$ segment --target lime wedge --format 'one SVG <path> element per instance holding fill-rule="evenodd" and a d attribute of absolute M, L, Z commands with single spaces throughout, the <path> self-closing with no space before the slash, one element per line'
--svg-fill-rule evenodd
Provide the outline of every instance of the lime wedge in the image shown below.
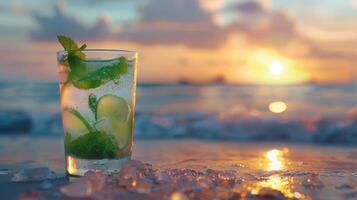
<path fill-rule="evenodd" d="M 98 101 L 96 115 L 98 121 L 107 119 L 111 123 L 111 127 L 106 129 L 105 132 L 114 136 L 117 138 L 118 145 L 120 149 L 126 147 L 129 143 L 131 138 L 132 132 L 132 115 L 130 106 L 125 99 L 117 96 L 111 95 L 103 95 Z"/>
<path fill-rule="evenodd" d="M 93 129 L 91 126 L 81 114 L 77 111 L 71 108 L 65 108 L 63 111 L 62 116 L 63 114 L 63 120 L 65 131 L 71 133 L 71 139 L 75 139 L 91 131 L 93 131 Z"/>

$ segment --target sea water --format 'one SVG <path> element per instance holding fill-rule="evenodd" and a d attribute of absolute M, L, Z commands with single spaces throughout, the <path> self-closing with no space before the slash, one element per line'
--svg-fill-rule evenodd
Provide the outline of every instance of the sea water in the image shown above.
<path fill-rule="evenodd" d="M 139 84 L 137 91 L 136 119 L 134 136 L 138 138 L 163 138 L 182 137 L 215 139 L 258 140 L 282 140 L 292 142 L 313 142 L 324 143 L 357 144 L 357 89 L 357 84 L 333 85 L 300 85 L 278 86 L 254 85 L 201 85 L 197 86 L 172 84 Z M 16 134 L 20 132 L 35 135 L 62 135 L 58 83 L 39 83 L 35 82 L 23 83 L 0 83 L 0 133 Z M 273 102 L 284 102 L 287 107 L 283 113 L 274 113 L 269 110 L 269 105 Z"/>

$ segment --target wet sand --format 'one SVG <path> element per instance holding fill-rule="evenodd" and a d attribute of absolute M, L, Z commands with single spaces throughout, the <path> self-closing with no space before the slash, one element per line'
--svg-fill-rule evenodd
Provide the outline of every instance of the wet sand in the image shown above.
<path fill-rule="evenodd" d="M 153 164 L 154 168 L 166 169 L 171 168 L 188 168 L 203 171 L 208 169 L 225 170 L 235 170 L 243 177 L 258 177 L 258 180 L 247 182 L 247 189 L 252 191 L 262 186 L 271 188 L 286 193 L 297 193 L 312 199 L 357 199 L 357 148 L 349 147 L 316 146 L 299 144 L 265 143 L 250 143 L 219 141 L 209 141 L 182 139 L 174 140 L 141 140 L 135 141 L 133 159 Z M 64 157 L 63 143 L 61 138 L 40 138 L 20 137 L 14 138 L 0 137 L 0 168 L 10 169 L 12 173 L 24 166 L 34 164 L 41 164 L 46 165 L 58 174 L 63 175 L 65 166 Z M 16 199 L 21 193 L 37 190 L 41 183 L 10 183 L 11 173 L 7 175 L 0 175 L 0 199 Z M 321 187 L 312 188 L 302 183 L 312 174 L 317 174 L 322 183 Z M 65 177 L 51 182 L 57 186 L 52 190 L 57 191 L 58 185 L 66 184 L 70 179 Z"/>

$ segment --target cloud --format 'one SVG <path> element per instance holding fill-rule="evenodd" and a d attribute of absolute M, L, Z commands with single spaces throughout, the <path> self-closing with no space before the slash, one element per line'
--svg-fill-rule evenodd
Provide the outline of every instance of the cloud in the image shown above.
<path fill-rule="evenodd" d="M 209 11 L 201 7 L 200 0 L 150 0 L 138 10 L 139 16 L 136 22 L 129 25 L 123 26 L 118 30 L 114 30 L 113 25 L 108 17 L 101 17 L 96 24 L 90 27 L 83 25 L 78 18 L 64 14 L 63 7 L 57 6 L 53 17 L 45 17 L 37 14 L 33 15 L 38 24 L 38 28 L 30 34 L 32 38 L 38 40 L 54 40 L 56 35 L 61 34 L 84 40 L 115 40 L 147 45 L 179 45 L 191 48 L 199 48 L 203 49 L 212 48 L 216 48 L 224 45 L 232 35 L 236 34 L 243 35 L 251 47 L 265 47 L 274 49 L 281 54 L 294 57 L 340 58 L 345 55 L 340 53 L 330 52 L 320 48 L 315 42 L 298 32 L 296 21 L 283 11 L 277 11 L 270 8 L 267 1 L 247 1 L 231 4 L 223 9 L 223 12 L 233 12 L 238 16 L 232 23 L 227 26 L 221 26 L 213 21 L 217 10 L 213 11 Z M 303 53 L 290 50 L 297 44 L 305 49 Z"/>
<path fill-rule="evenodd" d="M 254 1 L 248 1 L 240 3 L 239 3 L 226 7 L 226 10 L 230 11 L 234 11 L 245 14 L 258 14 L 265 13 L 267 10 L 268 9 L 266 5 L 262 3 Z"/>
<path fill-rule="evenodd" d="M 32 9 L 24 6 L 24 5 L 17 1 L 16 1 L 9 4 L 0 4 L 0 12 L 3 14 L 18 14 L 27 15 L 31 15 L 33 11 Z"/>
<path fill-rule="evenodd" d="M 50 17 L 47 17 L 36 14 L 33 15 L 38 25 L 37 29 L 31 32 L 31 38 L 37 40 L 45 40 L 52 41 L 57 35 L 61 34 L 68 35 L 72 37 L 86 40 L 103 39 L 111 36 L 112 32 L 112 28 L 111 23 L 109 19 L 105 17 L 100 18 L 96 24 L 92 27 L 88 27 L 82 24 L 77 18 L 65 15 L 63 12 L 63 7 L 59 6 L 56 6 L 54 16 Z"/>
<path fill-rule="evenodd" d="M 274 49 L 282 54 L 293 57 L 299 57 L 321 59 L 341 59 L 352 58 L 356 56 L 354 53 L 343 53 L 324 50 L 311 39 L 305 36 L 298 31 L 296 22 L 289 15 L 282 11 L 271 10 L 266 2 L 262 1 L 246 1 L 246 2 L 235 4 L 226 10 L 237 13 L 238 14 L 237 21 L 233 22 L 228 28 L 230 33 L 235 33 L 235 32 L 243 34 L 250 44 L 260 47 L 260 46 L 269 47 Z M 301 47 L 305 48 L 304 52 L 291 51 L 291 46 L 295 46 L 297 44 Z"/>
<path fill-rule="evenodd" d="M 357 0 L 350 0 L 351 4 L 354 8 L 357 8 Z"/>
<path fill-rule="evenodd" d="M 215 48 L 223 45 L 232 34 L 237 33 L 245 35 L 248 40 L 258 45 L 268 45 L 272 47 L 279 47 L 298 35 L 295 23 L 289 16 L 282 12 L 270 10 L 267 1 L 246 1 L 229 5 L 223 8 L 223 12 L 233 12 L 239 16 L 234 22 L 227 26 L 221 26 L 215 23 L 213 19 L 216 13 L 207 11 L 201 8 L 198 0 L 152 0 L 140 10 L 141 15 L 139 21 L 132 27 L 125 28 L 119 34 L 119 39 L 127 41 L 147 44 L 178 45 L 183 45 L 195 48 Z"/>
<path fill-rule="evenodd" d="M 261 1 L 248 1 L 230 5 L 232 7 L 224 9 L 243 15 L 250 15 L 242 18 L 227 27 L 219 26 L 213 19 L 216 13 L 207 11 L 200 6 L 199 0 L 151 0 L 139 9 L 140 16 L 137 22 L 133 24 L 121 27 L 119 31 L 114 31 L 113 26 L 108 18 L 101 18 L 96 25 L 89 27 L 83 25 L 76 17 L 65 15 L 63 11 L 64 7 L 56 6 L 54 16 L 50 17 L 45 17 L 37 14 L 33 15 L 38 24 L 38 28 L 30 34 L 32 38 L 38 40 L 53 40 L 57 34 L 61 34 L 70 35 L 71 37 L 78 38 L 85 40 L 95 40 L 114 39 L 149 45 L 181 45 L 193 48 L 215 48 L 223 45 L 227 40 L 231 34 L 237 33 L 244 34 L 249 41 L 261 46 L 261 44 L 275 46 L 285 43 L 291 37 L 296 37 L 295 24 L 288 16 L 281 12 L 272 11 Z"/>
<path fill-rule="evenodd" d="M 186 0 L 153 0 L 140 9 L 140 18 L 138 22 L 134 27 L 124 28 L 122 32 L 119 33 L 119 39 L 134 42 L 149 44 L 178 45 L 183 45 L 196 48 L 203 48 L 216 47 L 225 41 L 226 31 L 213 22 L 213 18 L 212 14 L 200 7 L 198 1 Z"/>
<path fill-rule="evenodd" d="M 172 22 L 190 23 L 194 23 L 205 22 L 210 21 L 211 15 L 207 12 L 203 10 L 200 6 L 197 1 L 187 0 L 153 0 L 140 9 L 141 16 L 141 20 L 147 22 L 167 21 Z"/>

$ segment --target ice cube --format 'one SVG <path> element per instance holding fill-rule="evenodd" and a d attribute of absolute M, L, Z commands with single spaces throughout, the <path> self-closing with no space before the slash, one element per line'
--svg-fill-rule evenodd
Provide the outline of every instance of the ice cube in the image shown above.
<path fill-rule="evenodd" d="M 91 195 L 96 192 L 100 191 L 104 188 L 106 179 L 105 175 L 100 171 L 96 170 L 98 171 L 90 171 L 85 173 L 84 177 L 80 178 L 74 182 L 68 185 L 63 186 L 59 189 L 63 194 L 69 197 L 86 197 Z"/>
<path fill-rule="evenodd" d="M 211 169 L 207 169 L 205 173 L 205 176 L 209 177 L 211 180 L 215 182 L 218 181 L 219 177 L 218 179 L 218 175 L 220 172 L 216 170 Z"/>
<path fill-rule="evenodd" d="M 144 177 L 153 177 L 154 175 L 154 170 L 153 170 L 151 165 L 143 163 L 137 160 L 132 160 L 122 165 L 119 173 L 121 178 L 128 179 L 130 178 L 137 179 Z"/>
<path fill-rule="evenodd" d="M 302 181 L 302 185 L 307 188 L 312 189 L 320 188 L 324 186 L 323 182 L 320 179 L 318 174 L 311 174 L 309 177 Z"/>
<path fill-rule="evenodd" d="M 222 172 L 218 173 L 218 178 L 222 179 L 223 180 L 232 180 L 236 178 L 237 172 L 234 170 L 229 170 Z"/>
<path fill-rule="evenodd" d="M 38 167 L 34 166 L 36 167 L 27 167 L 21 170 L 13 175 L 12 180 L 14 182 L 22 182 L 37 181 L 41 181 L 49 179 L 53 179 L 57 178 L 56 174 L 47 167 Z"/>
<path fill-rule="evenodd" d="M 167 173 L 166 171 L 158 170 L 157 169 L 154 173 L 155 175 L 155 179 L 156 183 L 160 184 L 163 183 L 168 183 L 170 181 L 170 177 Z"/>
<path fill-rule="evenodd" d="M 115 131 L 109 118 L 105 117 L 100 118 L 98 121 L 95 122 L 94 127 L 98 130 L 105 133 L 110 134 L 115 132 Z"/>
<path fill-rule="evenodd" d="M 200 176 L 196 178 L 197 185 L 202 188 L 209 188 L 213 186 L 213 184 L 212 180 L 208 178 L 205 176 Z"/>

